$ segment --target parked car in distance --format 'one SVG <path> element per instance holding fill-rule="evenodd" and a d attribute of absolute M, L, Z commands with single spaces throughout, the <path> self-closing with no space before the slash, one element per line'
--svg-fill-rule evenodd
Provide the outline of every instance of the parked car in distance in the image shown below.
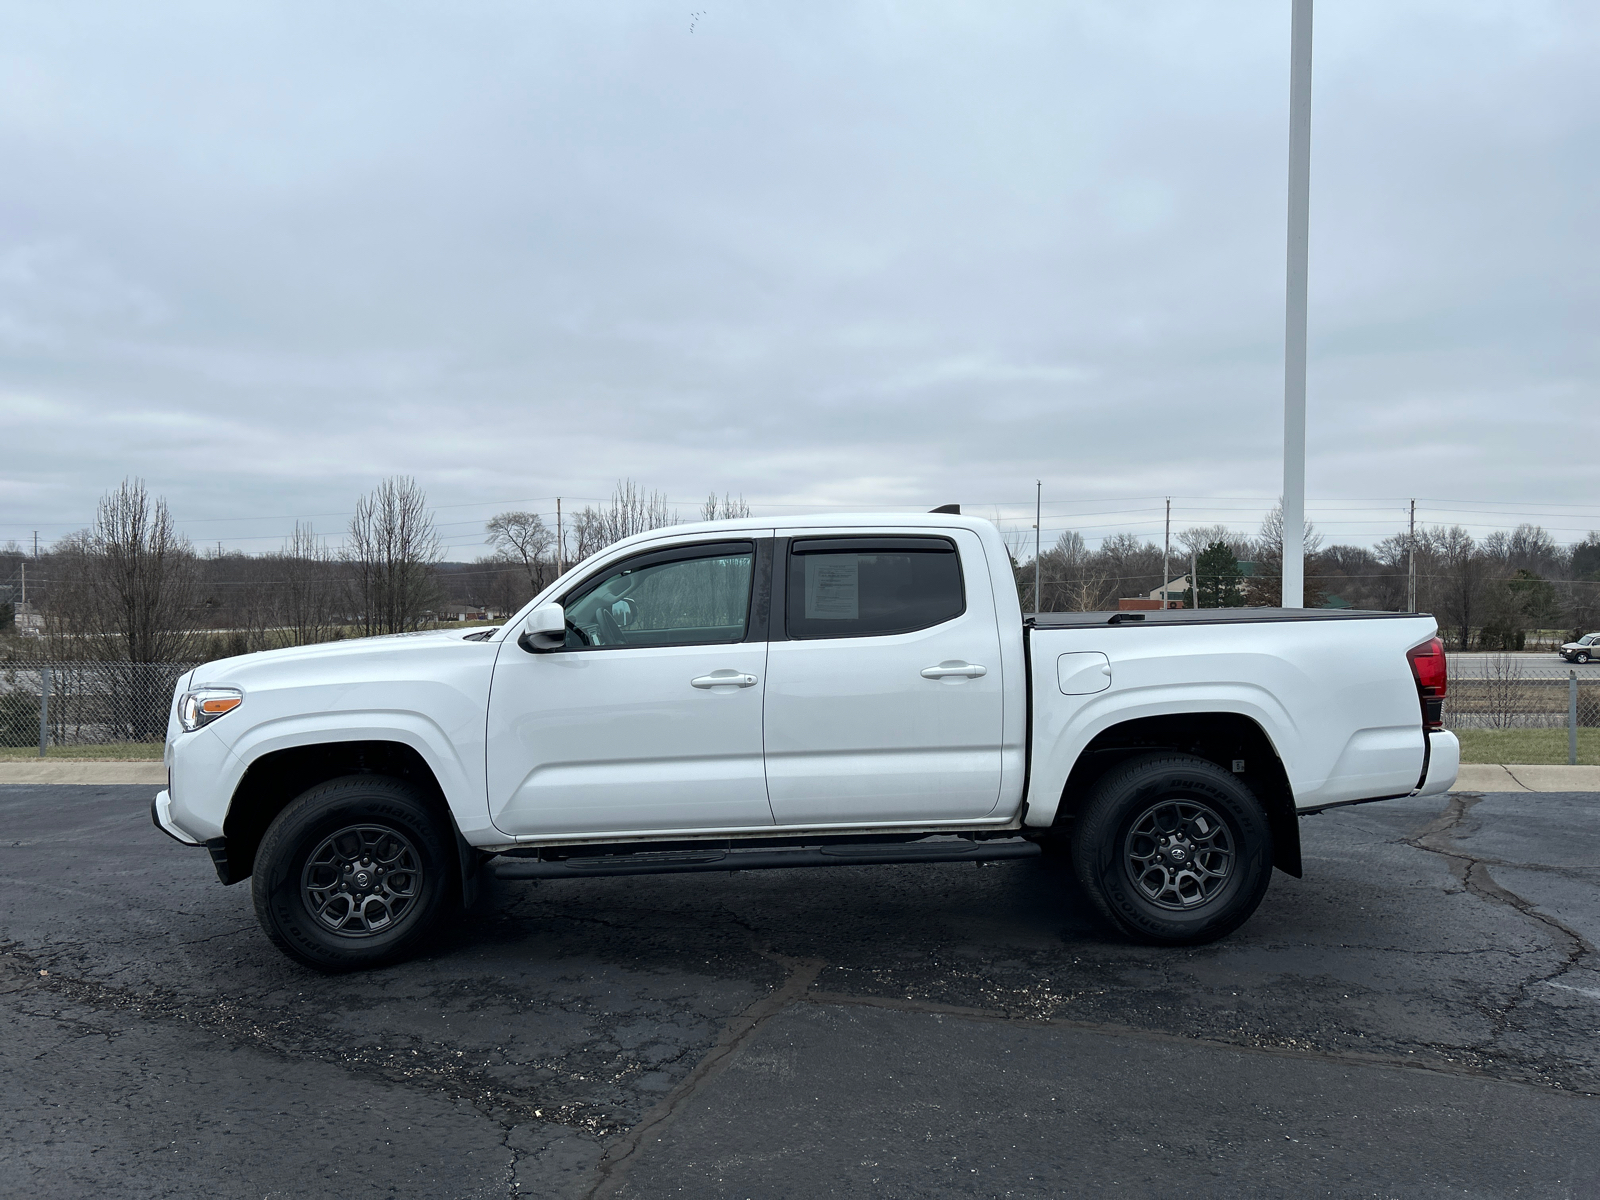
<path fill-rule="evenodd" d="M 1337 805 L 1446 792 L 1456 777 L 1459 743 L 1440 723 L 1447 671 L 1435 620 L 1426 614 L 1331 610 L 1235 609 L 1023 614 L 1004 539 L 989 521 L 941 513 L 744 519 L 666 528 L 627 538 L 571 568 L 501 628 L 408 634 L 270 651 L 205 664 L 178 681 L 165 753 L 171 781 L 151 805 L 157 826 L 209 854 L 224 885 L 251 879 L 258 922 L 281 951 L 324 971 L 387 963 L 412 952 L 452 904 L 470 903 L 480 877 L 571 881 L 629 874 L 988 861 L 1068 853 L 1088 902 L 1121 935 L 1159 945 L 1195 944 L 1224 936 L 1250 918 L 1275 868 L 1301 875 L 1298 817 Z"/>
<path fill-rule="evenodd" d="M 1563 644 L 1557 651 L 1558 655 L 1567 661 L 1582 664 L 1590 662 L 1592 658 L 1600 656 L 1600 632 L 1587 634 L 1576 641 Z"/>

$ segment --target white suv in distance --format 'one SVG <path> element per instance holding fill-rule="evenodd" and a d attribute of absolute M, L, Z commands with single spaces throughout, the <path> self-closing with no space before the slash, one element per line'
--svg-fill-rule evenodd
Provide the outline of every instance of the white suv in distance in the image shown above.
<path fill-rule="evenodd" d="M 1582 664 L 1589 663 L 1593 657 L 1600 656 L 1600 632 L 1588 634 L 1574 642 L 1563 644 L 1557 651 L 1558 655 L 1567 661 Z"/>

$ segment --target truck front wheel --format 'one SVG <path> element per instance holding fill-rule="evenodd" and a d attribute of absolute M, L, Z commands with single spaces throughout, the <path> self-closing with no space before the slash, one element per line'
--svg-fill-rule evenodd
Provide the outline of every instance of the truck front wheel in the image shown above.
<path fill-rule="evenodd" d="M 291 802 L 270 825 L 257 850 L 251 885 L 258 923 L 283 952 L 313 968 L 329 972 L 359 969 L 397 961 L 414 952 L 436 921 L 454 879 L 443 820 L 416 791 L 400 780 L 376 776 L 350 776 L 315 786 Z"/>
<path fill-rule="evenodd" d="M 1073 861 L 1079 882 L 1095 907 L 1119 930 L 1146 943 L 1173 945 L 1206 943 L 1226 935 L 1250 917 L 1264 896 L 1272 869 L 1271 841 L 1266 816 L 1252 792 L 1234 775 L 1199 757 L 1171 753 L 1143 755 L 1111 769 L 1095 786 L 1074 826 Z"/>

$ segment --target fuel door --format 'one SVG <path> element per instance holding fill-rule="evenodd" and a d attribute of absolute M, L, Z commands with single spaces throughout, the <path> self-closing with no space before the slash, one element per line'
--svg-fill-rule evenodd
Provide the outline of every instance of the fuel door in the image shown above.
<path fill-rule="evenodd" d="M 1107 690 L 1112 684 L 1112 671 L 1107 655 L 1097 652 L 1075 652 L 1058 655 L 1057 664 L 1058 686 L 1064 695 L 1085 695 Z"/>

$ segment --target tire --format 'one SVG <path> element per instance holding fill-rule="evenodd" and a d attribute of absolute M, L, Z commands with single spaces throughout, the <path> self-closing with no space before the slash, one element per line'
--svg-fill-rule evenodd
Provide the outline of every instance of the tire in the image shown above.
<path fill-rule="evenodd" d="M 1579 652 L 1575 657 L 1575 661 L 1580 664 L 1587 664 L 1590 660 L 1590 656 L 1588 652 Z"/>
<path fill-rule="evenodd" d="M 1140 756 L 1111 770 L 1097 782 L 1075 824 L 1073 860 L 1079 883 L 1096 909 L 1119 931 L 1137 940 L 1157 945 L 1194 945 L 1216 940 L 1235 930 L 1252 915 L 1266 892 L 1272 872 L 1271 837 L 1266 815 L 1253 793 L 1235 776 L 1212 763 L 1190 755 L 1164 753 Z"/>
<path fill-rule="evenodd" d="M 457 882 L 454 845 L 448 821 L 406 782 L 381 776 L 349 776 L 318 785 L 296 798 L 272 821 L 257 850 L 252 880 L 253 906 L 262 929 L 280 950 L 306 965 L 325 972 L 357 970 L 396 962 L 414 954 L 432 930 Z"/>

